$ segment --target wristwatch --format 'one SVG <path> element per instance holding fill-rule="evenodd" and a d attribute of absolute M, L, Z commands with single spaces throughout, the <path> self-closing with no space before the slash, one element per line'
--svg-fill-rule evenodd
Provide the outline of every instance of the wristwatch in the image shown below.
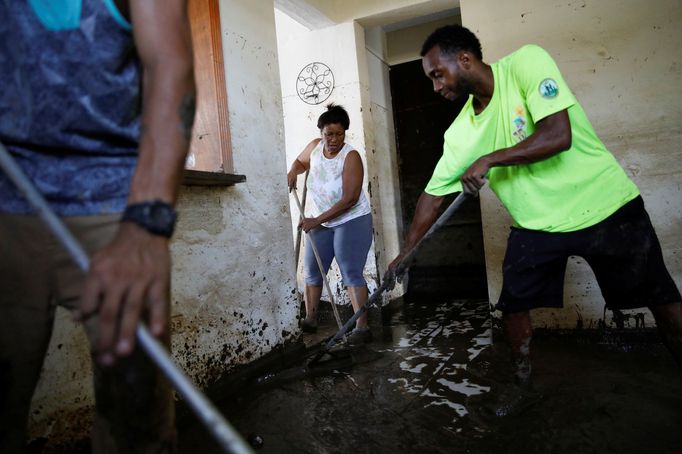
<path fill-rule="evenodd" d="M 121 222 L 131 222 L 136 224 L 153 234 L 170 238 L 173 233 L 177 217 L 177 213 L 173 207 L 169 204 L 158 200 L 132 204 L 127 206 L 122 217 Z"/>

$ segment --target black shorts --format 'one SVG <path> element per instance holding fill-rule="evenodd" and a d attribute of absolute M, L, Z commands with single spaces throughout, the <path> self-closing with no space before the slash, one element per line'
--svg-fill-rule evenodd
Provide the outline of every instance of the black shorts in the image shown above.
<path fill-rule="evenodd" d="M 582 256 L 592 268 L 608 309 L 627 309 L 673 303 L 682 301 L 679 291 L 664 264 L 660 245 L 641 197 L 636 197 L 606 219 L 593 226 L 573 232 L 555 233 L 513 228 L 510 234 L 503 266 L 503 286 L 497 309 L 506 314 L 525 311 L 541 307 L 562 308 L 565 270 L 569 256 Z"/>

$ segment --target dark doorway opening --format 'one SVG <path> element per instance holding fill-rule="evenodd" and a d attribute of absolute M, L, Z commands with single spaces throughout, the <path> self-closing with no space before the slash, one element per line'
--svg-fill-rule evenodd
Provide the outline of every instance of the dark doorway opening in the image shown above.
<path fill-rule="evenodd" d="M 406 233 L 413 217 L 417 201 L 430 178 L 434 168 L 443 152 L 443 135 L 464 105 L 464 99 L 453 102 L 448 101 L 433 91 L 431 82 L 424 76 L 421 60 L 390 66 L 390 81 L 394 112 L 404 230 Z M 480 205 L 477 198 L 466 203 L 419 253 L 416 263 L 409 271 L 408 294 L 412 295 L 454 298 L 487 298 L 487 288 Z M 443 211 L 452 200 L 449 196 L 443 205 Z"/>

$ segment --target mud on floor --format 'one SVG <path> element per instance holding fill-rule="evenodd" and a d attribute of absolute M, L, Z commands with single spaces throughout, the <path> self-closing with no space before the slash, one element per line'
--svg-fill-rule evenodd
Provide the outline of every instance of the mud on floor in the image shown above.
<path fill-rule="evenodd" d="M 438 304 L 415 301 L 405 305 L 367 348 L 373 354 L 366 354 L 351 367 L 333 370 L 327 375 L 289 381 L 267 389 L 254 387 L 219 405 L 229 420 L 246 437 L 263 440 L 258 452 L 269 453 L 408 453 L 522 453 L 589 453 L 600 452 L 635 453 L 678 453 L 682 442 L 682 374 L 661 344 L 616 345 L 581 342 L 573 337 L 544 337 L 533 341 L 534 387 L 542 399 L 518 415 L 499 419 L 480 418 L 479 407 L 495 400 L 509 385 L 508 352 L 500 338 L 490 347 L 492 333 L 487 302 L 453 301 Z M 180 429 L 180 445 L 182 453 L 219 453 L 199 423 L 186 422 Z M 308 343 L 334 333 L 334 327 L 330 325 Z"/>

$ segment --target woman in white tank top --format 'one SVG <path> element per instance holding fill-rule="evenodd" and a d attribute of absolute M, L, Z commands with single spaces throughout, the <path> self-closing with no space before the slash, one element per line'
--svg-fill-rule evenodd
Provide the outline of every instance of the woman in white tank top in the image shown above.
<path fill-rule="evenodd" d="M 372 222 L 369 201 L 363 190 L 364 169 L 361 157 L 357 150 L 345 142 L 345 133 L 349 125 L 348 113 L 341 107 L 330 104 L 317 122 L 322 137 L 312 140 L 293 163 L 288 174 L 288 184 L 291 191 L 295 188 L 298 175 L 309 169 L 308 192 L 313 202 L 315 215 L 302 220 L 298 226 L 309 234 L 320 254 L 326 274 L 332 261 L 336 258 L 355 312 L 367 302 L 368 292 L 363 270 L 372 240 Z M 308 241 L 306 246 L 305 259 L 305 294 L 306 318 L 300 323 L 304 332 L 315 332 L 317 328 L 317 309 L 322 291 L 322 277 Z M 355 329 L 350 336 L 350 341 L 356 343 L 369 341 L 372 337 L 367 325 L 367 313 L 357 320 Z"/>

